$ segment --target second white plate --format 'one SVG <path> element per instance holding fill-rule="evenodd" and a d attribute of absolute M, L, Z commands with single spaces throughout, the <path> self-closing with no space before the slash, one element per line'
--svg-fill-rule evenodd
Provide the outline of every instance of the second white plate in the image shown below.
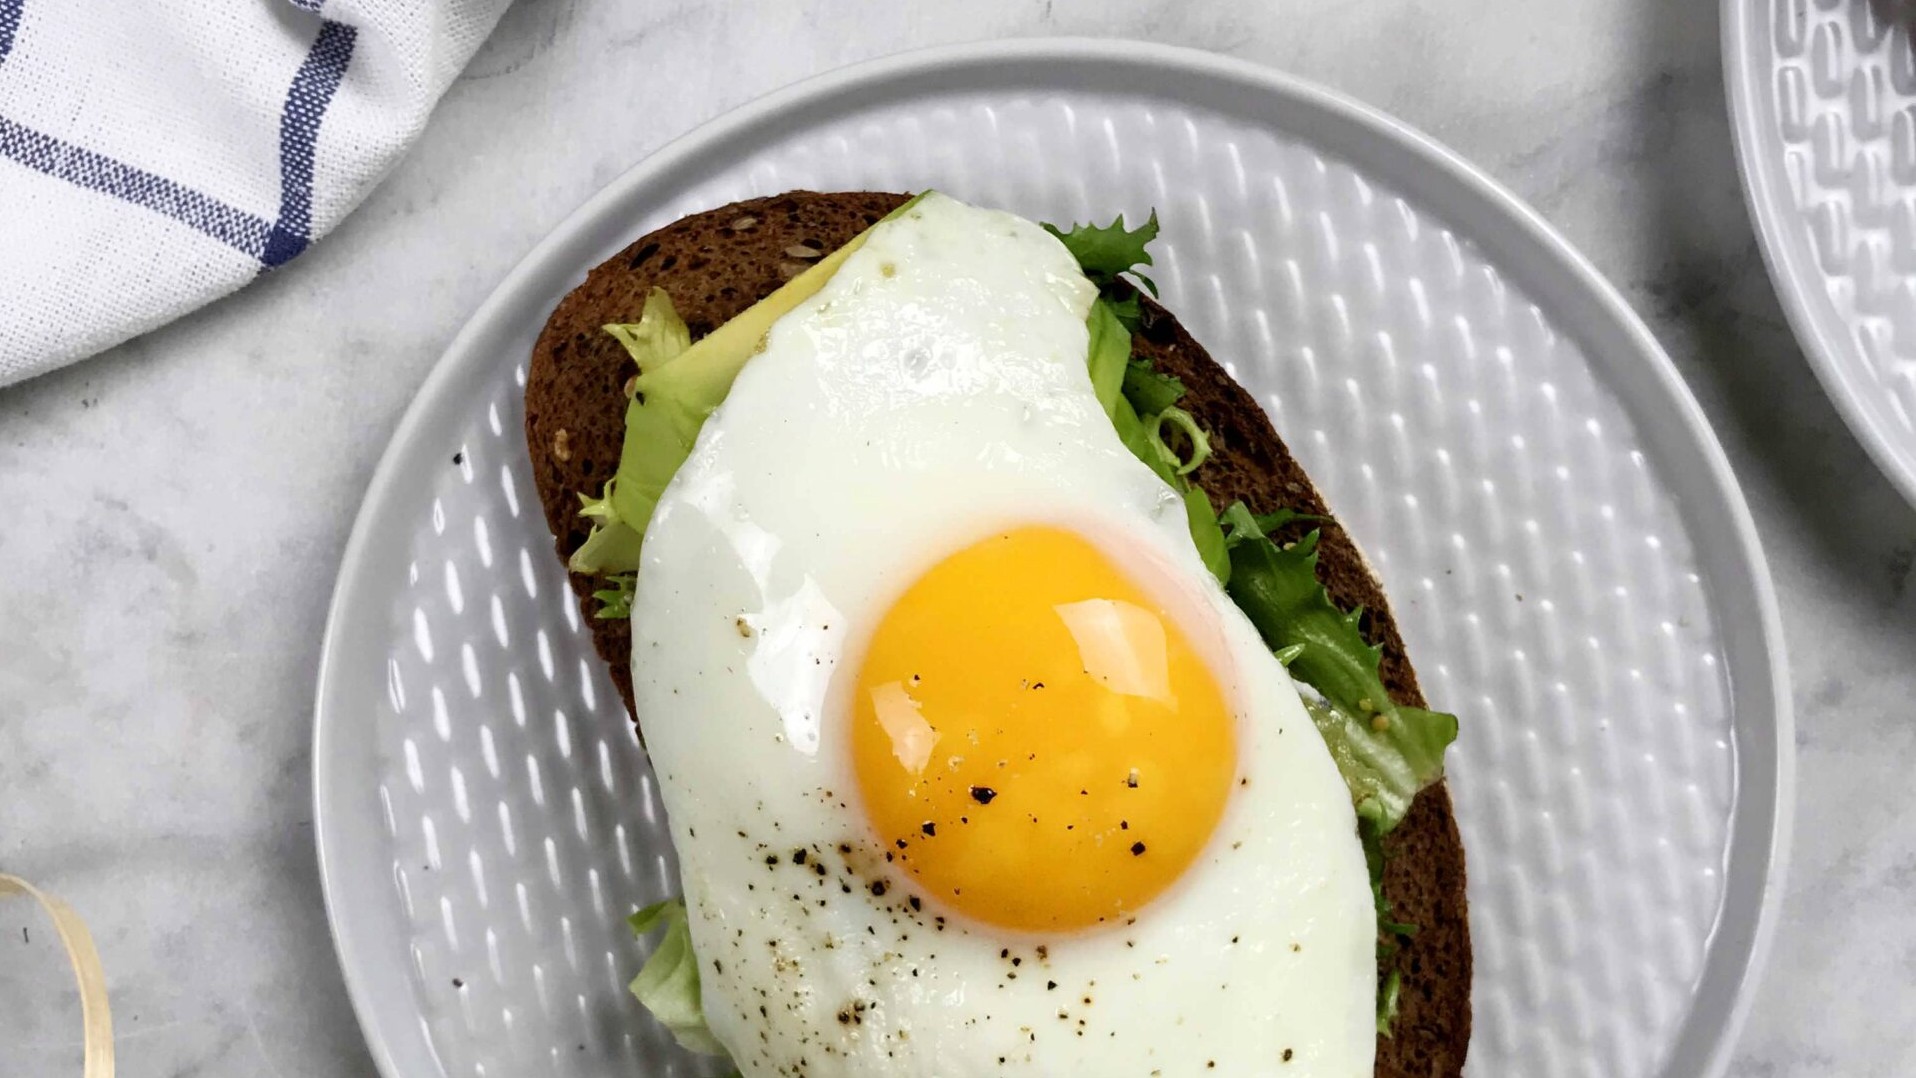
<path fill-rule="evenodd" d="M 1872 457 L 1912 504 L 1916 504 L 1916 0 L 1723 0 L 1723 46 L 1731 112 L 1746 195 L 1770 272 L 1793 328 L 1824 386 Z"/>
<path fill-rule="evenodd" d="M 1722 1068 L 1775 907 L 1789 806 L 1791 734 L 1775 607 L 1750 518 L 1718 446 L 1658 345 L 1607 285 L 1530 211 L 1447 152 L 1375 112 L 1260 68 L 1193 52 L 1118 42 L 1052 41 L 965 47 L 901 57 L 813 80 L 703 128 L 619 179 L 544 241 L 477 312 L 419 394 L 380 466 L 348 546 L 327 631 L 315 723 L 316 816 L 323 877 L 341 963 L 375 1057 L 386 1076 L 693 1073 L 623 990 L 643 957 L 620 918 L 677 886 L 650 774 L 590 646 L 536 506 L 521 429 L 525 362 L 545 315 L 587 269 L 648 229 L 692 210 L 790 188 L 927 188 L 1057 222 L 1160 211 L 1159 279 L 1169 304 L 1257 396 L 1381 572 L 1430 696 L 1464 722 L 1450 773 L 1468 854 L 1476 972 L 1472 1071 L 1486 1075 L 1696 1076 Z"/>

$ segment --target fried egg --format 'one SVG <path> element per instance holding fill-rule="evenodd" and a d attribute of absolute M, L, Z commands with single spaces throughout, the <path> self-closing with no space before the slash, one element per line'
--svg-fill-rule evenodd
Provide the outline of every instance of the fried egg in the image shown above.
<path fill-rule="evenodd" d="M 745 1075 L 1371 1075 L 1374 1049 L 1375 921 L 1349 793 L 1286 672 L 1201 563 L 1178 498 L 1123 446 L 1095 397 L 1086 366 L 1086 315 L 1097 293 L 1063 245 L 1032 222 L 933 195 L 878 227 L 820 291 L 774 324 L 660 501 L 647 532 L 632 610 L 634 695 L 675 838 L 708 1024 Z"/>

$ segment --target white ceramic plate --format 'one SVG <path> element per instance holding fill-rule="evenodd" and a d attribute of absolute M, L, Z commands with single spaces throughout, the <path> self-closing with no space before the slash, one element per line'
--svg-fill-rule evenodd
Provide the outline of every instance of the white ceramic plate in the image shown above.
<path fill-rule="evenodd" d="M 1910 501 L 1916 504 L 1916 0 L 1723 0 L 1723 47 L 1732 117 L 1745 191 L 1770 271 L 1791 323 L 1826 390 L 1877 463 Z"/>
<path fill-rule="evenodd" d="M 318 842 L 332 926 L 356 1008 L 381 1071 L 390 1076 L 694 1073 L 623 991 L 644 956 L 620 922 L 633 907 L 677 889 L 652 780 L 581 623 L 537 507 L 523 446 L 521 396 L 530 344 L 552 306 L 587 270 L 642 232 L 690 211 L 790 187 L 938 189 L 1053 221 L 1161 212 L 1158 277 L 1170 305 L 1259 398 L 1383 575 L 1430 696 L 1464 722 L 1450 775 L 1470 862 L 1476 1021 L 1470 1068 L 1477 1075 L 1693 1076 L 1721 1070 L 1759 965 L 1780 884 L 1791 789 L 1791 731 L 1774 600 L 1747 510 L 1705 421 L 1652 337 L 1588 265 L 1507 193 L 1425 138 L 1347 100 L 1257 67 L 1189 51 L 1118 42 L 1055 41 L 984 45 L 915 54 L 826 76 L 770 97 L 694 133 L 614 182 L 539 246 L 476 313 L 422 389 L 379 467 L 344 558 L 326 637 L 314 732 Z"/>

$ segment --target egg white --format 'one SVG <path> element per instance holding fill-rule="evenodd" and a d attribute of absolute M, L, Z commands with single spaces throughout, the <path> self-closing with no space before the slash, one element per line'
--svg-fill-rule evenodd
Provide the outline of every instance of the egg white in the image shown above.
<path fill-rule="evenodd" d="M 930 195 L 905 216 L 882 224 L 817 295 L 776 323 L 661 500 L 648 530 L 633 608 L 635 697 L 674 832 L 710 1025 L 745 1075 L 1254 1074 L 1369 1076 L 1373 1068 L 1374 920 L 1349 794 L 1286 673 L 1200 563 L 1175 497 L 1123 447 L 1095 399 L 1087 372 L 1085 316 L 1096 293 L 1062 245 L 1025 219 Z M 934 562 L 1003 525 L 1061 523 L 1102 544 L 1162 600 L 1206 653 L 1238 716 L 1239 785 L 1207 849 L 1176 884 L 1127 925 L 1048 938 L 968 923 L 925 897 L 885 859 L 859 807 L 836 682 L 892 599 Z"/>

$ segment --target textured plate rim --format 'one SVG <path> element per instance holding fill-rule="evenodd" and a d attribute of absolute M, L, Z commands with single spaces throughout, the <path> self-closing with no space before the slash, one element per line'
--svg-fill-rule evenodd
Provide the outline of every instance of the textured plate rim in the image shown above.
<path fill-rule="evenodd" d="M 1794 334 L 1819 382 L 1869 456 L 1909 503 L 1916 506 L 1916 434 L 1903 433 L 1891 418 L 1883 416 L 1870 391 L 1882 387 L 1858 375 L 1858 366 L 1869 366 L 1820 282 L 1822 275 L 1803 235 L 1790 218 L 1796 211 L 1777 159 L 1767 154 L 1762 129 L 1770 119 L 1761 106 L 1765 89 L 1757 82 L 1762 76 L 1747 44 L 1756 0 L 1721 0 L 1721 45 L 1733 140 L 1746 206 L 1754 224 L 1766 270 Z"/>
<path fill-rule="evenodd" d="M 346 872 L 353 847 L 337 814 L 375 785 L 370 766 L 354 770 L 340 753 L 355 748 L 342 726 L 354 717 L 337 698 L 353 631 L 367 622 L 365 589 L 355 585 L 377 565 L 379 539 L 403 532 L 402 495 L 423 484 L 412 462 L 421 453 L 436 417 L 461 390 L 491 374 L 498 359 L 481 346 L 520 296 L 550 272 L 579 272 L 591 224 L 651 186 L 666 186 L 765 127 L 802 125 L 809 115 L 844 107 L 847 100 L 949 87 L 982 74 L 1048 72 L 1070 66 L 1121 67 L 1152 87 L 1185 80 L 1193 90 L 1229 88 L 1249 101 L 1281 102 L 1361 141 L 1367 156 L 1395 159 L 1424 173 L 1424 201 L 1449 223 L 1506 229 L 1499 258 L 1539 291 L 1581 296 L 1591 309 L 1564 322 L 1581 340 L 1604 339 L 1609 347 L 1584 349 L 1591 364 L 1620 396 L 1658 456 L 1692 457 L 1703 466 L 1672 477 L 1686 531 L 1720 541 L 1709 549 L 1748 590 L 1718 589 L 1713 598 L 1739 616 L 1724 618 L 1726 642 L 1756 637 L 1727 658 L 1735 710 L 1735 786 L 1722 908 L 1710 933 L 1700 982 L 1664 1065 L 1669 1075 L 1720 1075 L 1726 1069 L 1772 940 L 1783 888 L 1794 799 L 1794 733 L 1779 610 L 1754 523 L 1727 458 L 1672 362 L 1619 293 L 1533 210 L 1466 160 L 1399 121 L 1334 91 L 1254 63 L 1181 47 L 1110 39 L 1050 38 L 954 45 L 911 51 L 828 72 L 771 93 L 693 129 L 625 172 L 572 212 L 513 268 L 458 332 L 409 405 L 374 472 L 344 551 L 321 645 L 314 716 L 313 770 L 315 841 L 328 922 L 351 1002 L 376 1065 L 385 1078 L 441 1072 L 416 1014 L 378 1006 L 387 993 L 367 955 L 374 943 L 347 912 L 368 895 Z M 1642 408 L 1663 409 L 1674 425 L 1640 423 Z M 1646 375 L 1654 389 L 1627 393 L 1617 380 Z M 371 899 L 391 913 L 390 891 Z M 1731 625 L 1753 625 L 1730 638 Z"/>

